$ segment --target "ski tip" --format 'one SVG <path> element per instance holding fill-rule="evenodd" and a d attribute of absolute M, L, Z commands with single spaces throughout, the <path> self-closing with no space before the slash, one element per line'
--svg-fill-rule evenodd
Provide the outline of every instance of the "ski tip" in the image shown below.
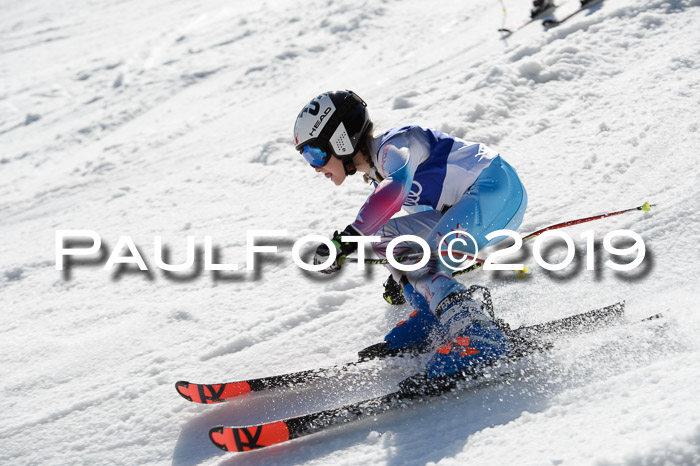
<path fill-rule="evenodd" d="M 186 381 L 179 381 L 175 383 L 175 388 L 178 393 L 179 394 L 185 399 L 188 401 L 193 401 L 192 397 L 188 395 L 188 390 L 190 383 Z"/>
<path fill-rule="evenodd" d="M 202 384 L 190 383 L 186 381 L 178 381 L 175 385 L 177 391 L 186 400 L 197 403 L 206 404 L 221 403 L 231 398 L 246 394 L 252 391 L 250 384 L 246 381 L 216 384 Z"/>
<path fill-rule="evenodd" d="M 358 352 L 358 356 L 361 361 L 365 361 L 377 358 L 388 356 L 390 352 L 387 348 L 388 344 L 386 341 L 382 341 L 382 342 L 372 345 L 363 349 Z"/>
<path fill-rule="evenodd" d="M 224 426 L 213 426 L 209 431 L 209 437 L 213 444 L 220 449 L 224 451 L 229 451 L 223 435 L 224 431 Z"/>
<path fill-rule="evenodd" d="M 230 427 L 218 426 L 212 427 L 209 431 L 209 437 L 213 444 L 223 451 L 232 452 L 241 452 L 259 449 L 284 442 L 290 439 L 290 429 L 284 421 L 271 422 L 273 423 L 254 426 L 238 427 Z"/>
<path fill-rule="evenodd" d="M 365 362 L 371 360 L 391 357 L 414 356 L 428 351 L 421 345 L 414 345 L 410 347 L 390 348 L 388 341 L 382 341 L 382 342 L 372 345 L 363 349 L 358 352 L 359 362 Z"/>

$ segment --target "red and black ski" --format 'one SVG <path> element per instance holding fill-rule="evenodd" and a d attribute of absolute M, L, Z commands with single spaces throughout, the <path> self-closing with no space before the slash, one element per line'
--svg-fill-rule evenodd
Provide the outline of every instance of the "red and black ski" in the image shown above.
<path fill-rule="evenodd" d="M 176 382 L 175 386 L 178 393 L 185 399 L 196 403 L 209 404 L 219 403 L 252 392 L 259 392 L 275 388 L 296 386 L 317 379 L 336 375 L 354 366 L 373 359 L 378 359 L 407 354 L 406 351 L 386 349 L 386 343 L 382 342 L 366 348 L 359 352 L 359 360 L 345 363 L 325 368 L 320 368 L 253 379 L 223 383 L 207 384 L 200 384 L 183 381 Z"/>
<path fill-rule="evenodd" d="M 422 373 L 404 380 L 396 392 L 336 408 L 259 425 L 241 426 L 217 426 L 212 428 L 209 433 L 211 441 L 222 450 L 239 452 L 262 448 L 318 432 L 332 426 L 379 414 L 389 410 L 428 400 L 433 396 L 453 390 L 457 390 L 493 382 L 493 377 L 487 378 L 482 377 L 484 372 L 466 373 L 441 378 L 430 378 Z M 507 360 L 499 360 L 496 366 L 483 370 L 491 372 L 495 370 L 498 377 L 500 368 L 505 368 L 507 375 L 509 363 L 526 355 L 549 348 L 549 344 L 541 343 L 537 338 L 549 334 L 556 334 L 594 328 L 619 320 L 624 315 L 624 303 L 618 303 L 604 308 L 537 325 L 522 327 L 513 331 L 511 336 L 517 348 Z M 658 314 L 645 320 L 661 317 Z"/>
<path fill-rule="evenodd" d="M 371 360 L 381 359 L 398 356 L 412 356 L 432 350 L 429 344 L 417 345 L 405 348 L 389 349 L 387 342 L 380 342 L 359 351 L 357 360 L 325 368 L 319 368 L 253 379 L 223 383 L 209 384 L 199 384 L 182 381 L 176 382 L 175 387 L 179 394 L 188 401 L 205 404 L 219 403 L 252 392 L 260 392 L 275 388 L 291 387 L 322 378 L 337 376 L 350 368 Z M 473 286 L 468 289 L 470 293 L 481 293 L 483 310 L 493 316 L 493 309 L 489 291 L 485 288 L 480 286 Z"/>

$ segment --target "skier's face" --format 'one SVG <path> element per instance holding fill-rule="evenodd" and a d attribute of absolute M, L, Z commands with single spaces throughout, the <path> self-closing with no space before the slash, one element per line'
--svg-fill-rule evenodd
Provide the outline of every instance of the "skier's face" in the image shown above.
<path fill-rule="evenodd" d="M 342 163 L 337 157 L 331 156 L 329 162 L 324 166 L 315 168 L 316 173 L 323 173 L 325 176 L 327 178 L 334 182 L 337 186 L 341 185 L 344 181 L 346 177 L 345 171 Z"/>

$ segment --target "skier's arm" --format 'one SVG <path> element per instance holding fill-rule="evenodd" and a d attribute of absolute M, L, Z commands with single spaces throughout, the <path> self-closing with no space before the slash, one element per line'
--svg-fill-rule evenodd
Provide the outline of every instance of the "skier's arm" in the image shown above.
<path fill-rule="evenodd" d="M 386 144 L 378 156 L 381 172 L 389 174 L 377 187 L 373 193 L 369 196 L 351 226 L 364 235 L 371 235 L 377 232 L 401 207 L 406 200 L 413 182 L 413 178 L 417 165 L 415 156 L 412 163 L 408 147 Z"/>

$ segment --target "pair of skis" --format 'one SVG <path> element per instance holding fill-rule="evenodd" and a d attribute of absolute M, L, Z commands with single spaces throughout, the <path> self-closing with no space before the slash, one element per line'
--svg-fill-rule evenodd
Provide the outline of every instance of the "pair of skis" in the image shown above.
<path fill-rule="evenodd" d="M 504 38 L 538 20 L 543 19 L 542 24 L 544 28 L 548 29 L 558 26 L 577 15 L 602 1 L 603 0 L 588 0 L 586 1 L 580 0 L 580 7 L 562 17 L 556 18 L 544 18 L 556 10 L 559 5 L 553 5 L 549 8 L 540 12 L 540 13 L 514 28 L 499 28 L 499 32 L 505 33 Z"/>
<path fill-rule="evenodd" d="M 234 426 L 217 426 L 210 429 L 209 436 L 212 442 L 222 450 L 240 452 L 263 448 L 315 433 L 337 425 L 376 415 L 391 410 L 427 400 L 445 393 L 477 386 L 482 383 L 496 379 L 502 375 L 502 369 L 507 375 L 509 363 L 524 356 L 547 349 L 552 345 L 542 342 L 543 336 L 593 328 L 621 320 L 624 314 L 624 303 L 617 303 L 607 307 L 541 324 L 523 327 L 510 331 L 510 337 L 516 348 L 506 360 L 500 360 L 492 367 L 432 379 L 421 372 L 402 381 L 395 392 L 343 406 L 258 425 Z M 216 384 L 197 384 L 181 381 L 176 383 L 177 392 L 189 401 L 206 404 L 219 403 L 252 392 L 261 392 L 272 388 L 291 387 L 321 378 L 334 376 L 369 359 L 397 356 L 397 352 L 387 350 L 384 342 L 362 350 L 360 360 L 328 368 L 311 370 L 241 381 Z M 656 319 L 662 315 L 658 314 L 644 320 Z"/>

